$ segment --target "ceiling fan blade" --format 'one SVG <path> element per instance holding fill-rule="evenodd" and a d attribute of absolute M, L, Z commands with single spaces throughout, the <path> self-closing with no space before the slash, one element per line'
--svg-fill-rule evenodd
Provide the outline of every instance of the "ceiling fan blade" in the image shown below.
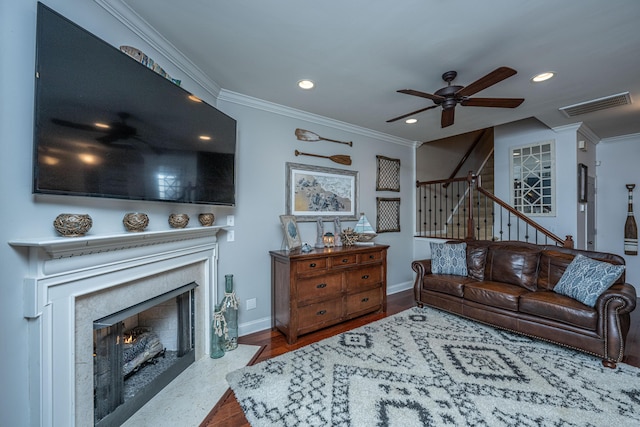
<path fill-rule="evenodd" d="M 441 126 L 442 128 L 447 127 L 453 124 L 454 122 L 455 109 L 454 108 L 450 108 L 442 111 L 441 122 Z"/>
<path fill-rule="evenodd" d="M 437 105 L 433 105 L 428 107 L 417 110 L 407 114 L 402 115 L 386 121 L 388 123 L 394 122 L 401 119 L 420 113 L 427 110 L 432 109 L 437 107 Z"/>
<path fill-rule="evenodd" d="M 420 97 L 430 99 L 434 101 L 443 101 L 445 98 L 441 96 L 427 93 L 410 89 L 404 89 L 396 91 L 400 93 L 401 93 Z"/>
<path fill-rule="evenodd" d="M 519 106 L 525 100 L 522 98 L 469 98 L 461 101 L 461 105 L 465 106 L 486 107 L 509 108 L 515 108 Z"/>
<path fill-rule="evenodd" d="M 470 96 L 503 80 L 516 74 L 517 71 L 508 67 L 500 67 L 488 74 L 456 92 L 456 97 L 461 97 Z"/>

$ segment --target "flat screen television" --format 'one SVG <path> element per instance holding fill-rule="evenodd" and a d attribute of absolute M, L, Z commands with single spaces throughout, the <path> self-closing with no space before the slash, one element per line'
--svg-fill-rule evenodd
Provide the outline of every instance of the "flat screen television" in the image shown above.
<path fill-rule="evenodd" d="M 236 121 L 208 104 L 199 100 L 176 84 L 38 2 L 36 57 L 33 193 L 36 193 L 235 206 L 235 191 Z"/>

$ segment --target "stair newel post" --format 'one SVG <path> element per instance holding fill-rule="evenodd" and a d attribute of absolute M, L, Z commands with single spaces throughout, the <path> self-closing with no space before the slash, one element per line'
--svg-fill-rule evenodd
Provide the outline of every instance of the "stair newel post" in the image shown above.
<path fill-rule="evenodd" d="M 469 188 L 469 202 L 467 224 L 467 228 L 466 239 L 470 240 L 474 240 L 474 220 L 473 216 L 474 206 L 474 195 L 475 177 L 470 170 L 467 176 L 467 180 Z"/>

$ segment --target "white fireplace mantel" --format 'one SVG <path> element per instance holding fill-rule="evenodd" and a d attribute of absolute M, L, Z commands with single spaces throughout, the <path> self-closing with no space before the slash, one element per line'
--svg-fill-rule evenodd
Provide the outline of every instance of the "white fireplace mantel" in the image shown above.
<path fill-rule="evenodd" d="M 85 337 L 92 332 L 92 323 L 86 321 L 76 309 L 77 301 L 95 300 L 109 294 L 120 297 L 107 300 L 110 306 L 127 303 L 136 304 L 136 299 L 147 298 L 147 294 L 162 293 L 174 286 L 181 286 L 183 281 L 196 281 L 199 285 L 196 291 L 199 315 L 196 320 L 196 360 L 208 354 L 209 332 L 208 316 L 216 297 L 217 233 L 225 227 L 214 226 L 106 235 L 89 235 L 81 237 L 59 237 L 16 239 L 8 243 L 17 249 L 27 248 L 28 270 L 23 282 L 24 298 L 24 317 L 29 320 L 30 366 L 30 396 L 33 426 L 52 426 L 63 425 L 76 426 L 93 425 L 93 401 L 84 394 L 91 396 L 92 384 L 81 383 L 86 377 L 92 382 L 92 367 L 85 368 L 91 362 L 92 344 Z M 91 314 L 108 309 L 103 304 L 97 303 Z"/>
<path fill-rule="evenodd" d="M 11 246 L 21 247 L 40 248 L 46 252 L 51 259 L 75 256 L 150 245 L 191 239 L 210 236 L 215 237 L 219 230 L 225 228 L 222 226 L 175 229 L 156 231 L 122 233 L 107 235 L 87 235 L 79 237 L 59 237 L 16 239 L 9 242 Z"/>

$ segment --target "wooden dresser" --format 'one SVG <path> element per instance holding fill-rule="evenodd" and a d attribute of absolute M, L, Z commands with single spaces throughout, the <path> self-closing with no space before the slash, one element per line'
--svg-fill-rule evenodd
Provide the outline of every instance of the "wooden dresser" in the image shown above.
<path fill-rule="evenodd" d="M 309 253 L 302 253 L 299 249 L 291 251 L 271 251 L 272 297 L 273 326 L 286 335 L 289 344 L 294 344 L 299 336 L 370 312 L 386 310 L 386 255 L 389 245 L 377 245 L 371 246 L 358 246 L 315 249 Z"/>

